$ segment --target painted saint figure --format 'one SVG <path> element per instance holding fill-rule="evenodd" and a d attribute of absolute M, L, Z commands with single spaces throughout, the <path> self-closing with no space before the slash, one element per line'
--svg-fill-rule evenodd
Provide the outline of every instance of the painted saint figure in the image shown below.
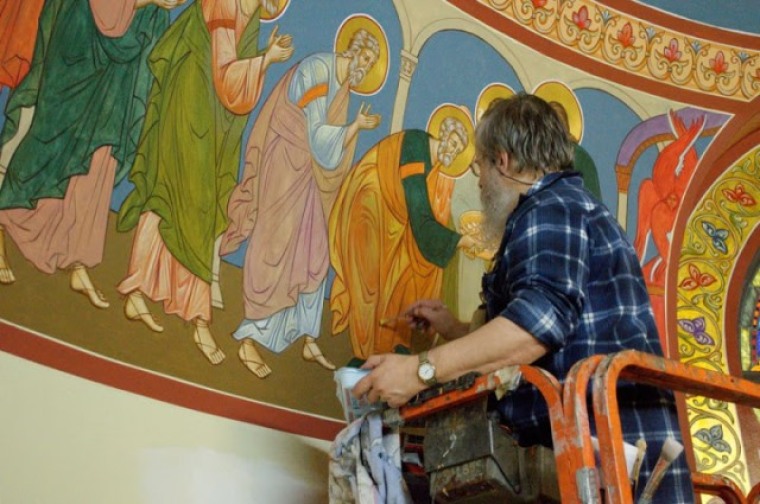
<path fill-rule="evenodd" d="M 150 56 L 150 68 L 155 80 L 149 99 L 147 115 L 136 159 L 130 173 L 134 188 L 119 211 L 118 229 L 124 232 L 136 227 L 127 275 L 117 289 L 126 296 L 125 314 L 128 319 L 141 321 L 154 331 L 163 330 L 148 311 L 144 297 L 163 303 L 165 312 L 194 323 L 194 342 L 212 364 L 218 364 L 226 357 L 209 330 L 212 306 L 212 274 L 215 242 L 227 227 L 227 202 L 237 177 L 242 133 L 249 114 L 259 100 L 266 70 L 273 63 L 288 60 L 293 50 L 290 37 L 278 35 L 275 27 L 265 51 L 258 50 L 258 38 L 262 9 L 270 15 L 277 10 L 278 2 L 274 0 L 200 0 L 183 12 L 171 26 Z"/>
<path fill-rule="evenodd" d="M 597 168 L 593 159 L 586 149 L 581 146 L 578 140 L 572 133 L 570 129 L 568 114 L 565 108 L 560 102 L 552 101 L 548 102 L 560 118 L 570 137 L 574 150 L 574 170 L 580 172 L 585 186 L 600 202 L 602 198 L 601 190 Z"/>
<path fill-rule="evenodd" d="M 145 112 L 144 106 L 151 82 L 146 66 L 147 56 L 169 24 L 168 8 L 183 2 L 175 0 L 49 0 L 42 10 L 32 64 L 29 73 L 9 97 L 1 142 L 0 163 L 7 164 L 7 173 L 0 189 L 0 283 L 12 283 L 15 279 L 5 256 L 3 229 L 16 244 L 24 256 L 42 272 L 51 274 L 60 269 L 70 269 L 70 288 L 85 295 L 94 306 L 104 309 L 110 305 L 92 283 L 87 271 L 102 261 L 110 198 L 114 183 L 131 163 Z"/>
<path fill-rule="evenodd" d="M 347 123 L 350 91 L 360 85 L 377 61 L 381 53 L 378 38 L 364 28 L 353 32 L 348 49 L 339 53 L 317 53 L 306 58 L 288 71 L 275 88 L 259 114 L 248 144 L 243 178 L 230 199 L 229 212 L 231 223 L 221 245 L 222 255 L 236 250 L 245 239 L 249 240 L 243 269 L 245 318 L 233 336 L 241 342 L 239 356 L 244 365 L 259 378 L 267 377 L 272 371 L 256 348 L 255 342 L 278 354 L 304 335 L 303 358 L 329 369 L 336 368 L 322 353 L 315 340 L 319 337 L 329 263 L 327 220 L 339 187 L 350 167 L 359 130 L 376 128 L 381 120 L 362 105 L 355 119 Z"/>
<path fill-rule="evenodd" d="M 373 354 L 391 352 L 398 344 L 410 348 L 411 332 L 406 323 L 389 327 L 381 321 L 396 318 L 410 303 L 419 298 L 440 298 L 444 269 L 459 248 L 474 249 L 478 244 L 473 236 L 460 234 L 448 227 L 454 179 L 465 173 L 472 156 L 471 134 L 460 119 L 448 116 L 441 124 L 436 138 L 421 130 L 408 130 L 389 136 L 368 151 L 356 165 L 341 189 L 330 219 L 330 256 L 336 275 L 331 292 L 332 331 L 336 334 L 348 328 L 354 356 L 362 360 Z"/>

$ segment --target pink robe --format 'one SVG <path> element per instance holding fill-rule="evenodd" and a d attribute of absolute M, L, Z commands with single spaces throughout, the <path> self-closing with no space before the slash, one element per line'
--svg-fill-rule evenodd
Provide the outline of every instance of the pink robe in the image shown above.
<path fill-rule="evenodd" d="M 298 303 L 299 294 L 315 292 L 326 277 L 329 264 L 329 250 L 327 240 L 327 220 L 341 184 L 351 165 L 356 142 L 355 138 L 346 148 L 339 166 L 332 170 L 325 170 L 312 159 L 304 111 L 288 100 L 288 87 L 295 71 L 295 66 L 280 81 L 262 109 L 254 127 L 246 151 L 243 179 L 233 192 L 228 208 L 230 225 L 222 240 L 221 255 L 227 254 L 238 248 L 243 241 L 250 239 L 244 266 L 244 302 L 246 319 L 257 320 L 267 318 Z M 349 95 L 346 83 L 336 94 L 328 109 L 327 122 L 334 125 L 346 123 Z"/>

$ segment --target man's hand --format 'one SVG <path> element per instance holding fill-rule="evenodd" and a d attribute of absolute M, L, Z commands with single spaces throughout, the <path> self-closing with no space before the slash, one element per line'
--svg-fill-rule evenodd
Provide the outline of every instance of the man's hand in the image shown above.
<path fill-rule="evenodd" d="M 407 307 L 404 313 L 410 325 L 414 329 L 428 331 L 437 332 L 446 340 L 455 339 L 467 333 L 469 329 L 469 324 L 458 320 L 444 304 L 439 300 L 420 300 Z"/>
<path fill-rule="evenodd" d="M 426 388 L 417 377 L 418 357 L 398 354 L 383 354 L 370 356 L 361 369 L 371 369 L 370 374 L 361 379 L 355 386 L 352 392 L 355 397 L 359 398 L 365 396 L 370 403 L 380 401 L 385 402 L 391 407 L 397 408 L 405 404 L 420 391 Z"/>
<path fill-rule="evenodd" d="M 264 65 L 266 68 L 273 63 L 283 62 L 289 59 L 292 55 L 294 51 L 294 47 L 292 44 L 292 35 L 278 35 L 278 26 L 275 26 L 272 31 L 269 37 L 267 49 L 265 54 Z"/>

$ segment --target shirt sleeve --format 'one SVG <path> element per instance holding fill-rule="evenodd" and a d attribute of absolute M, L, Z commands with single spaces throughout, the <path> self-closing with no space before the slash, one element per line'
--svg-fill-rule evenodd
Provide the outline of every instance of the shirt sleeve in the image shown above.
<path fill-rule="evenodd" d="M 503 256 L 507 266 L 505 281 L 508 287 L 510 301 L 500 315 L 514 322 L 550 348 L 555 349 L 563 347 L 568 339 L 578 328 L 585 301 L 586 284 L 588 279 L 589 240 L 585 215 L 576 208 L 571 208 L 559 201 L 545 202 L 540 203 L 518 218 Z"/>

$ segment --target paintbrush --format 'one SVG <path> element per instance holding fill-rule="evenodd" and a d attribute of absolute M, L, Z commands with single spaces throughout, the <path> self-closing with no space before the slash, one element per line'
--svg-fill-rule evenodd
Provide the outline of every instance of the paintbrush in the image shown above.
<path fill-rule="evenodd" d="M 414 315 L 401 314 L 399 315 L 390 317 L 382 318 L 379 323 L 381 327 L 385 327 L 391 329 L 395 329 L 399 323 L 408 323 L 411 317 L 411 325 L 414 330 L 424 331 L 429 327 L 429 323 L 423 318 L 414 316 Z"/>
<path fill-rule="evenodd" d="M 638 504 L 650 504 L 654 495 L 671 463 L 681 454 L 684 448 L 682 444 L 672 438 L 667 438 L 663 444 L 661 452 L 657 462 L 650 476 L 638 501 Z"/>
<path fill-rule="evenodd" d="M 633 488 L 633 494 L 635 495 L 637 490 L 640 472 L 642 466 L 646 451 L 647 444 L 644 438 L 640 438 L 636 443 L 637 452 L 630 477 Z"/>
<path fill-rule="evenodd" d="M 382 318 L 380 321 L 380 326 L 391 329 L 396 329 L 399 323 L 408 321 L 408 316 L 404 314 L 393 317 Z M 427 321 L 421 318 L 412 316 L 413 330 L 423 332 L 428 328 L 429 324 Z M 436 332 L 431 343 L 430 348 L 437 346 L 440 338 L 440 333 Z"/>

